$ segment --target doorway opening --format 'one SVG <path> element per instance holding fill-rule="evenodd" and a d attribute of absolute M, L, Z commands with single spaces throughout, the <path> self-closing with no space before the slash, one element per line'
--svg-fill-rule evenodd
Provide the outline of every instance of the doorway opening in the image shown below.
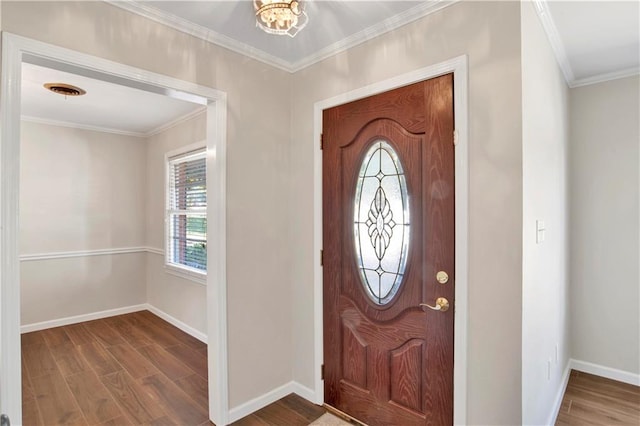
<path fill-rule="evenodd" d="M 70 335 L 66 330 L 55 327 L 148 309 L 189 334 L 179 335 L 177 329 L 160 330 L 163 321 L 151 313 L 119 322 L 122 331 L 139 320 L 149 344 L 137 347 L 130 341 L 116 336 L 117 324 L 95 321 L 81 330 L 108 350 L 110 336 L 117 340 L 109 357 L 145 354 L 173 361 L 178 357 L 159 341 L 173 334 L 176 352 L 192 343 L 194 350 L 202 339 L 200 369 L 209 381 L 197 386 L 208 388 L 208 406 L 203 409 L 207 419 L 226 425 L 227 408 L 225 233 L 225 159 L 226 97 L 223 92 L 5 33 L 3 37 L 2 110 L 2 140 L 0 204 L 3 214 L 1 282 L 0 405 L 15 423 L 22 419 L 20 331 L 51 329 L 50 338 Z M 176 159 L 195 150 L 194 143 L 201 149 L 201 175 L 195 176 L 191 167 L 182 189 L 198 210 L 195 220 L 187 213 L 175 217 L 184 232 L 165 233 L 165 213 L 168 208 L 166 170 L 178 163 Z M 67 106 L 74 105 L 57 94 L 46 92 L 47 101 L 28 85 L 40 86 L 42 79 L 57 80 L 76 78 L 77 86 L 88 85 L 87 93 L 105 93 L 92 108 L 51 109 L 49 101 Z M 135 106 L 122 116 L 109 116 L 109 107 L 126 111 L 127 101 L 118 108 L 116 100 L 136 93 L 140 98 L 127 98 Z M 171 305 L 178 292 L 199 302 L 184 300 L 182 312 Z M 166 247 L 183 255 L 169 256 Z M 181 170 L 192 164 L 186 160 L 180 163 Z M 51 117 L 43 116 L 48 104 Z"/>

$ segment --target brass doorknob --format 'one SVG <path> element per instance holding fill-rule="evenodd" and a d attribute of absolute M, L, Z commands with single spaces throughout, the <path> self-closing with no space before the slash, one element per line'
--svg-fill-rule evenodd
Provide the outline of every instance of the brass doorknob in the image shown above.
<path fill-rule="evenodd" d="M 438 311 L 444 312 L 448 310 L 450 305 L 447 299 L 443 297 L 440 297 L 436 299 L 435 306 L 432 306 L 425 303 L 422 303 L 418 306 L 422 307 L 426 307 L 433 310 Z"/>

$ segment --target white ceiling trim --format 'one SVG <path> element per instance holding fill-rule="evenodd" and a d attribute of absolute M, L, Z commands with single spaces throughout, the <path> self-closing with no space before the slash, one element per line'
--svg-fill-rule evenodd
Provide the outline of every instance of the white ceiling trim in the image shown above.
<path fill-rule="evenodd" d="M 557 61 L 566 80 L 570 87 L 575 78 L 573 71 L 569 62 L 567 53 L 559 35 L 557 28 L 549 10 L 546 0 L 534 0 L 535 9 L 546 33 Z"/>
<path fill-rule="evenodd" d="M 367 28 L 325 48 L 312 55 L 294 63 L 282 59 L 192 22 L 134 0 L 104 0 L 109 4 L 144 17 L 182 32 L 209 42 L 291 73 L 298 71 L 329 57 L 414 21 L 456 3 L 461 0 L 436 0 L 423 3 L 408 10 Z"/>
<path fill-rule="evenodd" d="M 193 118 L 207 111 L 205 106 L 194 111 L 190 112 L 167 123 L 144 134 L 145 137 L 151 137 L 168 130 Z"/>
<path fill-rule="evenodd" d="M 105 133 L 142 138 L 146 138 L 157 135 L 189 120 L 201 114 L 207 110 L 205 106 L 194 111 L 192 111 L 158 127 L 147 132 L 134 132 L 111 128 L 69 122 L 60 120 L 48 119 L 26 115 L 21 115 L 21 120 L 23 121 L 55 126 L 78 129 Z"/>
<path fill-rule="evenodd" d="M 632 76 L 640 74 L 640 68 L 638 67 L 609 73 L 605 73 L 581 79 L 576 79 L 573 71 L 570 65 L 566 51 L 560 37 L 556 26 L 547 5 L 548 0 L 533 0 L 535 5 L 535 9 L 542 24 L 559 66 L 569 87 L 573 88 Z"/>
<path fill-rule="evenodd" d="M 241 42 L 199 25 L 169 13 L 133 0 L 105 0 L 107 3 L 151 20 L 192 36 L 220 46 L 253 59 L 257 60 L 288 72 L 292 72 L 290 63 L 284 60 Z"/>
<path fill-rule="evenodd" d="M 126 131 L 117 129 L 102 127 L 88 125 L 64 121 L 59 120 L 47 119 L 25 115 L 21 115 L 21 120 L 23 121 L 55 126 L 78 129 L 120 135 L 134 137 L 145 137 L 144 133 Z"/>
<path fill-rule="evenodd" d="M 633 76 L 640 75 L 640 67 L 637 67 L 628 69 L 599 75 L 575 80 L 569 83 L 569 87 L 572 88 L 584 86 L 618 79 Z"/>
<path fill-rule="evenodd" d="M 419 5 L 391 17 L 324 48 L 316 53 L 305 58 L 297 62 L 291 64 L 291 72 L 296 72 L 336 54 L 347 50 L 374 38 L 417 20 L 423 17 L 436 12 L 462 0 L 433 0 L 424 2 Z"/>

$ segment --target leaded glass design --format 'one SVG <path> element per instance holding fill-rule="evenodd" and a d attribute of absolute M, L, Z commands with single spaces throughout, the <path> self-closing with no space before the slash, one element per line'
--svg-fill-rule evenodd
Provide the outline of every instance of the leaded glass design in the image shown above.
<path fill-rule="evenodd" d="M 365 291 L 375 304 L 384 305 L 391 301 L 400 288 L 405 271 L 409 240 L 409 215 L 408 196 L 405 176 L 396 152 L 388 142 L 382 139 L 376 141 L 367 152 L 360 168 L 356 189 L 354 211 L 354 234 L 357 263 Z"/>

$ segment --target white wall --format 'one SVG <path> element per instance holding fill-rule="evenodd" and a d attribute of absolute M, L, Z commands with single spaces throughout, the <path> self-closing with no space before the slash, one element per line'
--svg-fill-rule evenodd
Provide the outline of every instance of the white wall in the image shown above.
<path fill-rule="evenodd" d="M 553 421 L 554 405 L 563 384 L 563 375 L 569 362 L 568 196 L 568 141 L 569 135 L 568 88 L 532 3 L 524 2 L 521 7 L 522 40 L 523 198 L 523 243 L 522 386 L 522 424 L 535 425 L 548 424 Z M 545 242 L 536 243 L 536 220 L 545 221 Z M 549 360 L 551 364 L 550 377 L 547 370 Z M 559 352 L 556 362 L 556 344 Z"/>
<path fill-rule="evenodd" d="M 291 136 L 290 220 L 291 274 L 293 297 L 293 341 L 294 379 L 311 388 L 318 366 L 313 366 L 313 265 L 319 258 L 313 247 L 313 157 L 319 143 L 313 134 L 313 106 L 315 102 L 376 82 L 464 54 L 469 55 L 469 141 L 470 189 L 468 375 L 468 424 L 519 424 L 522 419 L 521 407 L 522 223 L 522 152 L 520 54 L 520 6 L 518 2 L 459 2 L 454 5 L 293 74 Z"/>
<path fill-rule="evenodd" d="M 146 144 L 146 186 L 145 190 L 146 210 L 146 245 L 155 249 L 164 250 L 165 184 L 165 153 L 199 142 L 205 143 L 206 135 L 206 112 L 148 138 Z M 207 333 L 206 285 L 167 273 L 164 267 L 164 256 L 156 253 L 147 253 L 147 301 L 153 306 L 205 334 Z"/>
<path fill-rule="evenodd" d="M 571 291 L 572 357 L 578 360 L 588 362 L 638 375 L 640 371 L 640 278 L 638 266 L 640 262 L 639 158 L 640 77 L 636 76 L 572 89 L 570 95 L 571 119 L 571 276 Z"/>
<path fill-rule="evenodd" d="M 26 255 L 136 247 L 144 246 L 144 200 L 139 196 L 145 189 L 145 141 L 138 138 L 27 122 L 23 122 L 21 129 L 20 254 Z M 144 253 L 123 254 L 26 261 L 21 261 L 21 316 L 23 325 L 139 304 L 146 302 Z"/>
<path fill-rule="evenodd" d="M 227 160 L 227 266 L 230 405 L 235 407 L 290 381 L 292 376 L 292 296 L 291 283 L 287 272 L 291 266 L 291 247 L 287 188 L 290 177 L 289 167 L 290 79 L 287 73 L 102 2 L 2 2 L 2 30 L 9 32 L 224 91 L 228 97 Z"/>

